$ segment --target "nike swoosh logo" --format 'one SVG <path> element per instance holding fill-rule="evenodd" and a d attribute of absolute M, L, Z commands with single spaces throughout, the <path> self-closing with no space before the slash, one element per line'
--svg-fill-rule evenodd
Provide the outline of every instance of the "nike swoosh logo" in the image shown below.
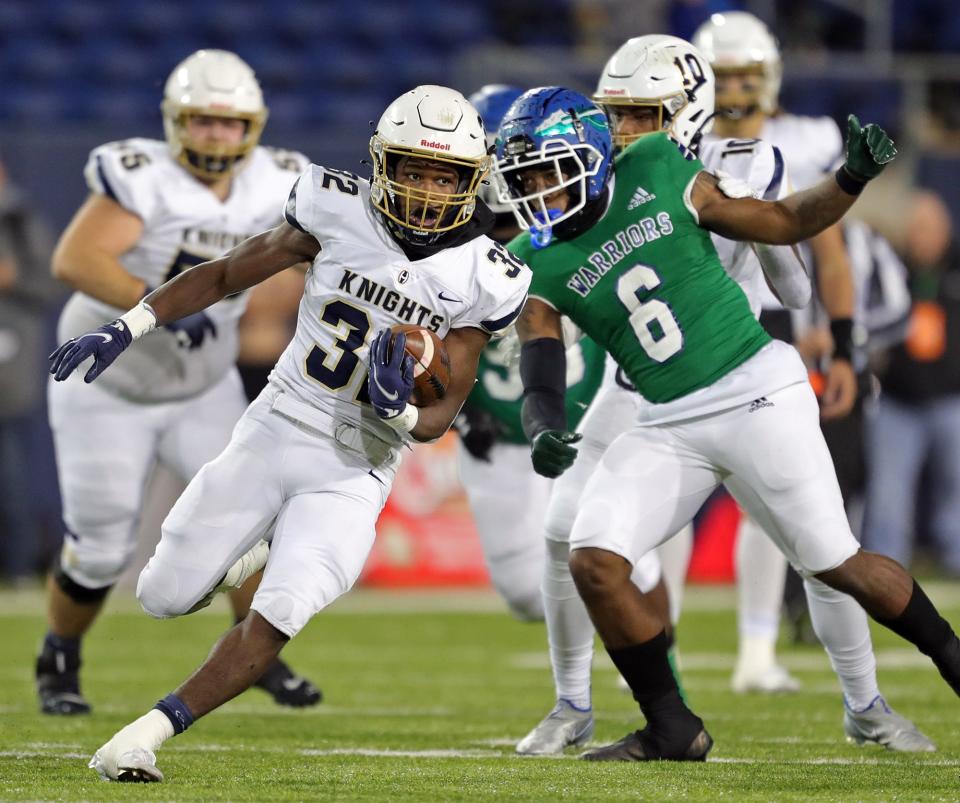
<path fill-rule="evenodd" d="M 290 691 L 294 691 L 300 688 L 302 681 L 300 678 L 295 677 L 291 678 L 285 678 L 281 681 L 282 685 L 286 690 Z"/>
<path fill-rule="evenodd" d="M 456 298 L 445 296 L 442 291 L 438 294 L 440 299 L 445 301 L 457 303 L 463 303 L 462 300 Z"/>
<path fill-rule="evenodd" d="M 93 333 L 89 333 L 89 336 L 94 336 L 103 338 L 104 342 L 112 342 L 113 338 L 112 335 L 104 333 L 95 332 Z"/>
<path fill-rule="evenodd" d="M 375 374 L 372 379 L 380 391 L 387 399 L 391 401 L 396 401 L 400 395 L 396 392 L 390 392 L 385 389 L 379 382 Z"/>

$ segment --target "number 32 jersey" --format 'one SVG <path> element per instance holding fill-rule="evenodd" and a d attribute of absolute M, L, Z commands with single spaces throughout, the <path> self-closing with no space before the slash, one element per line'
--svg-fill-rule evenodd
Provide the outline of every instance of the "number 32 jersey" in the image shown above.
<path fill-rule="evenodd" d="M 371 340 L 378 330 L 398 324 L 413 324 L 429 329 L 442 338 L 452 329 L 474 327 L 495 336 L 515 321 L 524 304 L 531 277 L 526 264 L 484 234 L 412 261 L 392 237 L 370 204 L 369 182 L 351 173 L 311 165 L 298 181 L 289 198 L 285 214 L 289 224 L 314 237 L 322 247 L 307 275 L 295 336 L 280 359 L 271 377 L 285 392 L 336 420 L 345 421 L 393 445 L 398 436 L 374 414 L 367 393 L 367 354 Z M 472 366 L 452 365 L 452 372 L 472 370 Z"/>
<path fill-rule="evenodd" d="M 165 142 L 147 139 L 134 139 L 102 145 L 92 151 L 84 173 L 90 192 L 109 198 L 143 221 L 143 232 L 135 245 L 118 259 L 126 271 L 155 288 L 187 268 L 218 257 L 247 238 L 279 224 L 284 201 L 298 176 L 309 162 L 302 154 L 257 147 L 234 176 L 229 197 L 223 202 L 172 158 Z M 239 348 L 237 324 L 246 306 L 246 292 L 214 304 L 206 311 L 217 327 L 216 337 L 207 337 L 198 349 L 181 348 L 174 334 L 162 328 L 135 342 L 98 381 L 98 385 L 134 402 L 157 403 L 196 396 L 219 381 L 234 366 Z M 77 291 L 69 301 L 61 317 L 58 332 L 60 342 L 101 325 L 124 312 Z"/>

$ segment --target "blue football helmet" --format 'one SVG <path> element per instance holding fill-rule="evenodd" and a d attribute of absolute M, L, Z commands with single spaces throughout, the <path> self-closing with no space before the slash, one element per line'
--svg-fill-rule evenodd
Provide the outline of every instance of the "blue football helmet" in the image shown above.
<path fill-rule="evenodd" d="M 583 94 L 561 87 L 542 87 L 529 90 L 517 99 L 506 113 L 497 132 L 494 174 L 500 201 L 510 205 L 521 228 L 530 230 L 534 246 L 544 247 L 551 241 L 555 226 L 577 215 L 590 202 L 603 197 L 612 172 L 613 146 L 608 120 L 602 110 Z M 568 203 L 564 209 L 549 208 L 547 198 L 560 190 L 566 190 Z M 534 168 L 540 175 L 536 181 L 524 180 Z"/>
<path fill-rule="evenodd" d="M 503 84 L 487 84 L 467 98 L 480 115 L 486 133 L 488 149 L 492 150 L 500 123 L 512 103 L 523 94 L 523 90 L 517 87 Z M 490 178 L 479 187 L 478 195 L 496 215 L 510 215 L 512 208 L 498 199 L 498 193 Z"/>

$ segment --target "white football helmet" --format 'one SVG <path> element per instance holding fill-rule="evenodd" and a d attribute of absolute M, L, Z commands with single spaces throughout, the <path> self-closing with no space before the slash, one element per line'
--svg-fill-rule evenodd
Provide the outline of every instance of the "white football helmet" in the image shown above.
<path fill-rule="evenodd" d="M 487 154 L 485 132 L 478 112 L 461 93 L 449 88 L 433 85 L 422 85 L 404 94 L 390 104 L 381 117 L 369 144 L 373 165 L 371 200 L 374 206 L 388 221 L 401 227 L 395 231 L 409 241 L 419 244 L 428 244 L 436 240 L 436 235 L 466 224 L 474 212 L 478 187 L 489 170 L 491 161 Z M 394 173 L 400 158 L 412 156 L 453 166 L 459 175 L 459 182 L 455 193 L 448 195 L 426 192 L 410 188 L 395 180 Z M 428 211 L 434 220 L 428 223 Z"/>
<path fill-rule="evenodd" d="M 624 107 L 653 108 L 657 114 L 657 130 L 666 130 L 686 148 L 695 151 L 703 134 L 711 131 L 714 109 L 715 83 L 712 70 L 703 55 L 689 43 L 676 37 L 664 35 L 648 35 L 630 39 L 615 52 L 604 67 L 593 99 L 604 107 L 613 124 L 615 145 L 620 149 L 644 135 L 635 133 L 621 133 L 620 119 Z"/>
<path fill-rule="evenodd" d="M 762 85 L 755 102 L 765 114 L 772 114 L 777 110 L 779 93 L 782 80 L 782 63 L 777 41 L 763 22 L 747 12 L 734 11 L 714 14 L 695 32 L 692 42 L 708 60 L 718 76 L 728 73 L 755 73 L 762 77 Z M 721 95 L 718 99 L 718 107 L 724 107 L 743 103 L 742 99 L 734 98 L 731 104 Z"/>
<path fill-rule="evenodd" d="M 221 50 L 199 50 L 180 63 L 167 80 L 161 107 L 166 138 L 174 158 L 192 173 L 201 178 L 211 180 L 219 178 L 227 174 L 257 146 L 268 115 L 260 87 L 251 68 L 234 53 Z M 187 128 L 187 121 L 191 115 L 200 115 L 242 119 L 247 123 L 243 141 L 237 144 L 195 142 L 190 139 Z"/>

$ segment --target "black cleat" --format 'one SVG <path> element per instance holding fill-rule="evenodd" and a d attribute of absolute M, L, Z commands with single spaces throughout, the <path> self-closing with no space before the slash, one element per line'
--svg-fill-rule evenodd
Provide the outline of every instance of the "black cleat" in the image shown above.
<path fill-rule="evenodd" d="M 78 675 L 80 660 L 74 655 L 45 647 L 36 664 L 36 685 L 42 713 L 56 715 L 78 715 L 90 713 L 91 707 L 80 692 Z"/>
<path fill-rule="evenodd" d="M 253 685 L 268 692 L 277 704 L 296 708 L 313 706 L 322 701 L 322 692 L 307 679 L 297 675 L 283 661 L 278 658 Z"/>
<path fill-rule="evenodd" d="M 615 743 L 583 753 L 579 758 L 590 761 L 653 761 L 662 760 L 685 761 L 704 761 L 713 744 L 713 740 L 705 729 L 701 730 L 693 740 L 683 749 L 675 751 L 663 749 L 657 746 L 656 739 L 652 738 L 648 728 L 641 731 L 634 731 Z"/>

